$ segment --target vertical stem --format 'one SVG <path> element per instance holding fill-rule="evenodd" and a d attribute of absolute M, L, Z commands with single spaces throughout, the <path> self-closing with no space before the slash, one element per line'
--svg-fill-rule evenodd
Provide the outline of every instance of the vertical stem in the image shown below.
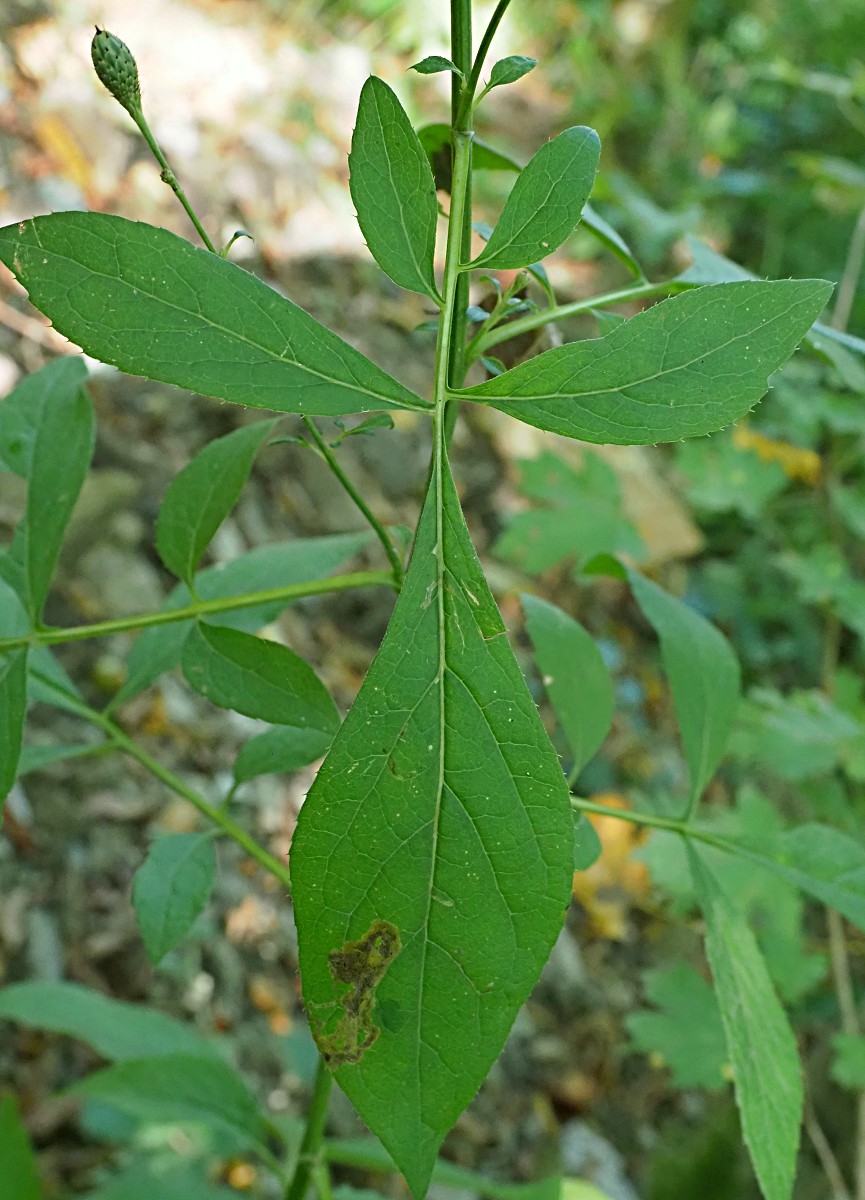
<path fill-rule="evenodd" d="M 285 1200 L 304 1200 L 313 1173 L 319 1161 L 325 1128 L 329 1098 L 333 1082 L 333 1078 L 323 1059 L 319 1057 L 313 1092 L 307 1117 L 307 1122 L 294 1171 L 284 1193 Z"/>
<path fill-rule="evenodd" d="M 454 387 L 461 387 L 467 366 L 465 355 L 467 321 L 466 314 L 469 303 L 469 275 L 461 272 L 458 276 L 449 314 L 442 321 L 449 320 L 451 327 L 448 345 L 448 382 Z M 472 21 L 470 0 L 451 0 L 451 57 L 468 81 L 472 71 Z M 452 102 L 451 106 L 453 167 L 450 223 L 454 221 L 454 194 L 457 190 L 456 163 L 458 151 L 456 140 L 458 135 L 471 130 L 471 105 L 463 120 L 464 96 L 468 94 L 457 75 L 452 77 Z M 468 156 L 461 169 L 465 172 L 461 185 L 463 192 L 463 204 L 460 216 L 460 259 L 468 262 L 471 245 L 471 222 L 463 219 L 463 213 L 471 208 L 471 146 L 469 143 Z M 446 408 L 444 431 L 448 444 L 452 436 L 459 405 L 452 401 Z"/>
<path fill-rule="evenodd" d="M 844 331 L 847 327 L 865 259 L 865 206 L 860 212 L 850 240 L 843 274 L 839 284 L 836 303 L 831 320 L 833 328 Z"/>

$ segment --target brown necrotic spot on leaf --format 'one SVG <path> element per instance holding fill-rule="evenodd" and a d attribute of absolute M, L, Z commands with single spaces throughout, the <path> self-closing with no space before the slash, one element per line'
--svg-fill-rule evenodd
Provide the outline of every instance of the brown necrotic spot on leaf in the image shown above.
<path fill-rule="evenodd" d="M 380 919 L 373 922 L 361 938 L 349 941 L 328 955 L 329 969 L 335 984 L 348 985 L 348 990 L 341 995 L 338 1004 L 342 1011 L 323 1023 L 315 1033 L 318 1046 L 328 1066 L 334 1069 L 347 1064 L 357 1064 L 377 1039 L 380 1031 L 373 1021 L 373 1013 L 376 1003 L 376 988 L 402 948 L 398 930 L 392 923 Z"/>

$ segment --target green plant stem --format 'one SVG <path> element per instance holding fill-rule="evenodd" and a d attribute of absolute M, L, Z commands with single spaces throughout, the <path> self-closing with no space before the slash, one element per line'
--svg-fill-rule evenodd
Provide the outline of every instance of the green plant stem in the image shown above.
<path fill-rule="evenodd" d="M 64 703 L 70 708 L 74 708 L 78 715 L 103 732 L 115 748 L 127 754 L 138 762 L 172 791 L 186 800 L 213 825 L 237 844 L 252 858 L 273 875 L 289 890 L 290 876 L 288 867 L 276 858 L 221 809 L 211 804 L 202 796 L 130 738 L 112 719 L 63 690 Z M 51 679 L 36 670 L 33 675 L 47 686 L 59 691 Z"/>
<path fill-rule="evenodd" d="M 701 842 L 716 849 L 761 863 L 759 856 L 753 854 L 744 846 L 692 824 L 687 820 L 663 817 L 657 815 L 610 807 L 571 795 L 571 806 L 575 811 L 617 818 L 639 826 L 656 829 L 677 834 L 681 837 Z"/>
<path fill-rule="evenodd" d="M 405 573 L 399 553 L 382 523 L 368 505 L 341 466 L 331 446 L 329 446 L 312 419 L 304 415 L 303 421 L 313 440 L 318 452 L 358 509 L 371 526 L 383 548 L 392 568 L 394 585 L 397 591 L 402 585 Z"/>
<path fill-rule="evenodd" d="M 484 89 L 476 101 L 474 99 L 481 72 L 492 41 L 509 5 L 512 0 L 499 0 L 482 38 L 474 61 L 466 90 L 466 104 L 471 105 L 481 102 L 488 89 Z"/>
<path fill-rule="evenodd" d="M 595 308 L 662 295 L 669 295 L 694 288 L 693 284 L 674 279 L 654 283 L 645 283 L 623 288 L 586 299 L 553 306 L 508 322 L 484 333 L 478 333 L 469 342 L 466 348 L 466 360 L 469 364 L 493 346 L 556 321 L 562 320 Z"/>
<path fill-rule="evenodd" d="M 369 586 L 393 586 L 394 582 L 391 572 L 360 572 L 229 597 L 197 601 L 179 608 L 71 627 L 39 629 L 29 634 L 0 640 L 0 653 L 30 645 L 55 645 L 113 635 L 256 606 Z"/>
<path fill-rule="evenodd" d="M 128 110 L 161 169 L 161 178 L 171 188 L 187 214 L 205 246 L 211 253 L 218 253 L 193 209 L 170 165 L 151 131 L 141 108 Z"/>
<path fill-rule="evenodd" d="M 472 59 L 472 17 L 470 0 L 451 0 L 451 58 L 463 73 L 466 81 L 463 85 L 457 76 L 453 78 L 451 107 L 452 145 L 451 221 L 453 217 L 453 197 L 457 152 L 456 138 L 458 134 L 469 133 L 472 127 L 472 111 L 471 98 L 476 83 L 471 82 L 474 66 Z M 454 388 L 462 386 L 468 363 L 466 356 L 467 311 L 470 297 L 470 275 L 458 273 L 452 308 L 448 318 L 450 325 L 448 365 L 448 384 Z M 463 193 L 463 214 L 471 208 L 472 179 L 471 146 L 467 158 L 461 169 L 464 173 L 460 183 Z M 444 434 L 448 446 L 452 438 L 459 409 L 459 402 L 453 402 L 444 409 Z M 471 221 L 461 220 L 460 260 L 469 261 L 471 247 Z"/>
<path fill-rule="evenodd" d="M 837 298 L 830 324 L 837 330 L 846 331 L 865 261 L 865 205 L 859 214 L 850 240 L 843 273 L 838 287 Z"/>
<path fill-rule="evenodd" d="M 319 1057 L 313 1091 L 307 1115 L 305 1128 L 296 1163 L 284 1194 L 285 1200 L 304 1200 L 314 1171 L 322 1160 L 322 1149 L 329 1098 L 333 1082 L 333 1078 L 323 1059 Z"/>

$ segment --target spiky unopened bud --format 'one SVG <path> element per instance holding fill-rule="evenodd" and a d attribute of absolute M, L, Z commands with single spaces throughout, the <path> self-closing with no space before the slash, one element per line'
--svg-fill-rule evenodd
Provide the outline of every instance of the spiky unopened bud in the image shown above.
<path fill-rule="evenodd" d="M 106 30 L 102 30 L 97 27 L 91 46 L 91 57 L 97 76 L 107 89 L 129 113 L 140 112 L 141 106 L 141 98 L 137 65 L 131 52 L 124 42 Z"/>

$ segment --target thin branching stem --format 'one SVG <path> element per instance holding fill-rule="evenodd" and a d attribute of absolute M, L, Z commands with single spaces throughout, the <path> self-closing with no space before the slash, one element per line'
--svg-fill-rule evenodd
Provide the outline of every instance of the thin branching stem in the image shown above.
<path fill-rule="evenodd" d="M 391 572 L 374 572 L 358 572 L 227 597 L 199 600 L 181 607 L 77 626 L 39 629 L 25 635 L 0 639 L 0 654 L 26 646 L 51 646 L 134 631 L 280 602 L 286 603 L 307 597 L 371 586 L 394 586 Z"/>
<path fill-rule="evenodd" d="M 304 415 L 303 421 L 314 442 L 317 451 L 358 509 L 373 529 L 387 556 L 392 568 L 394 588 L 399 591 L 404 579 L 405 571 L 400 555 L 387 531 L 343 469 L 332 448 L 326 441 L 312 419 Z"/>

